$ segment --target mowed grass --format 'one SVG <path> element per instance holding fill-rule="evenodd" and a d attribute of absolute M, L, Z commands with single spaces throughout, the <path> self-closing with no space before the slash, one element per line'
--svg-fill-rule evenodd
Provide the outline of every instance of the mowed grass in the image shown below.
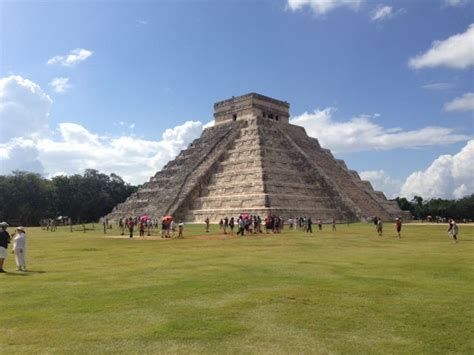
<path fill-rule="evenodd" d="M 474 286 L 473 277 L 474 226 L 460 226 L 460 244 L 450 242 L 445 225 L 433 226 L 404 225 L 402 239 L 396 240 L 393 224 L 385 224 L 385 236 L 378 239 L 371 224 L 339 225 L 336 233 L 325 224 L 323 232 L 315 231 L 312 235 L 295 231 L 227 239 L 137 240 L 105 238 L 99 225 L 95 231 L 70 233 L 66 226 L 53 233 L 28 227 L 28 273 L 14 272 L 14 259 L 10 253 L 5 266 L 8 274 L 0 275 L 0 353 L 147 353 L 170 352 L 189 353 L 441 353 L 473 353 Z M 185 235 L 205 235 L 203 226 L 186 226 Z M 213 226 L 212 235 L 219 234 L 218 226 Z M 109 230 L 107 236 L 119 234 Z"/>

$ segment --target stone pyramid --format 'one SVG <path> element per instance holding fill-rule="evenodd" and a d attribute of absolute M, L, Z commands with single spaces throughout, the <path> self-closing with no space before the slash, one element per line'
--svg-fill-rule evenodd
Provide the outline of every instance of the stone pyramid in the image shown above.
<path fill-rule="evenodd" d="M 126 216 L 148 214 L 154 216 L 173 215 L 177 220 L 189 222 L 203 222 L 207 216 L 213 221 L 243 213 L 257 214 L 263 217 L 269 214 L 275 214 L 286 218 L 298 216 L 310 216 L 314 220 L 358 221 L 377 216 L 385 220 L 392 220 L 403 213 L 395 202 L 388 201 L 383 193 L 374 190 L 368 181 L 361 180 L 357 172 L 348 169 L 344 161 L 335 159 L 329 150 L 322 148 L 316 139 L 309 137 L 303 128 L 289 123 L 289 103 L 254 93 L 245 95 L 218 102 L 214 106 L 215 125 L 204 130 L 200 138 L 195 140 L 184 150 L 123 203 L 117 205 L 107 217 L 110 221 Z"/>

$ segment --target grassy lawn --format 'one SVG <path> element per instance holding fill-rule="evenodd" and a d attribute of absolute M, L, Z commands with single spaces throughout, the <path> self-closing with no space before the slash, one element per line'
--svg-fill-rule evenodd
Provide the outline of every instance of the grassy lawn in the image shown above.
<path fill-rule="evenodd" d="M 331 232 L 329 225 L 311 235 L 291 230 L 281 234 L 219 239 L 192 239 L 190 235 L 203 235 L 204 226 L 186 226 L 185 240 L 137 240 L 105 238 L 99 225 L 92 231 L 71 233 L 66 226 L 53 233 L 36 228 L 28 228 L 28 273 L 15 272 L 13 254 L 6 261 L 7 274 L 0 274 L 0 353 L 154 353 L 158 352 L 203 353 L 425 353 L 473 353 L 474 305 L 474 227 L 460 225 L 460 243 L 452 244 L 444 226 L 428 226 L 404 225 L 402 241 L 396 239 L 393 225 L 386 223 L 384 238 L 377 238 L 371 224 L 340 225 L 337 232 Z M 219 234 L 218 227 L 213 225 L 212 235 Z M 107 235 L 117 235 L 117 231 L 109 231 Z"/>

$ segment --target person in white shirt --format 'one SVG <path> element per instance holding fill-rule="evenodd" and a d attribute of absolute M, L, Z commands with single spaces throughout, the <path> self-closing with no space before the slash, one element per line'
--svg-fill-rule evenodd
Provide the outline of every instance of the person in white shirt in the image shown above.
<path fill-rule="evenodd" d="M 23 227 L 18 227 L 17 232 L 13 240 L 13 252 L 15 256 L 15 260 L 19 271 L 26 271 L 26 235 L 25 231 Z"/>

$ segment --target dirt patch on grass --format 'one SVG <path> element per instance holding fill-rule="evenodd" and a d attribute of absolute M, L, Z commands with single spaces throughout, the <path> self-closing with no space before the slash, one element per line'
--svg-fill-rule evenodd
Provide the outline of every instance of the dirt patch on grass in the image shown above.
<path fill-rule="evenodd" d="M 129 236 L 127 235 L 104 235 L 103 238 L 110 239 L 121 239 L 140 240 L 168 240 L 172 238 L 163 238 L 160 236 L 144 236 L 146 237 L 134 236 L 133 238 L 129 238 Z"/>
<path fill-rule="evenodd" d="M 207 234 L 205 235 L 200 235 L 186 236 L 186 234 L 184 239 L 212 240 L 221 240 L 242 238 L 241 236 L 237 236 L 237 234 Z M 144 236 L 146 237 L 135 236 L 131 238 L 127 235 L 104 235 L 103 238 L 110 239 L 120 239 L 143 240 L 160 240 L 162 241 L 176 239 L 178 238 L 163 238 L 160 236 Z M 245 235 L 244 238 L 260 237 L 268 235 L 266 234 L 252 234 L 248 235 Z M 269 237 L 272 234 L 268 234 Z"/>

